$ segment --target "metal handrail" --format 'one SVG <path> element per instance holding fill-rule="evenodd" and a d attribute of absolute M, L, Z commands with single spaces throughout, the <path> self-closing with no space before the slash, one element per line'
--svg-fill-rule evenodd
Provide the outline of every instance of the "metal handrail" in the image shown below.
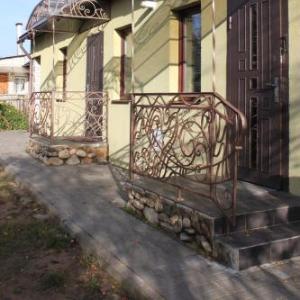
<path fill-rule="evenodd" d="M 235 223 L 237 195 L 237 177 L 238 151 L 242 149 L 241 142 L 247 127 L 246 117 L 239 110 L 217 93 L 132 93 L 131 109 L 130 160 L 130 179 L 135 182 L 135 176 L 152 178 L 174 186 L 178 189 L 178 200 L 182 196 L 182 191 L 186 190 L 208 198 L 214 202 L 231 223 Z M 193 188 L 183 185 L 180 181 L 188 181 L 192 183 Z M 208 192 L 202 187 L 208 187 Z"/>

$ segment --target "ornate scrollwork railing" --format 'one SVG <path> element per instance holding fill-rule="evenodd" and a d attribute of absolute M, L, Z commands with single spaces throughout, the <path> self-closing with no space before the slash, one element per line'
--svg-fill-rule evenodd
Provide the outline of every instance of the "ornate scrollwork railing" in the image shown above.
<path fill-rule="evenodd" d="M 242 113 L 219 95 L 212 93 L 188 93 L 186 94 L 134 94 L 131 104 L 131 146 L 130 169 L 131 181 L 137 176 L 147 177 L 167 183 L 176 187 L 180 192 L 185 190 L 191 192 L 196 193 L 213 201 L 217 206 L 231 221 L 235 220 L 237 184 L 237 154 L 240 147 L 240 140 L 246 127 L 246 120 Z"/>
<path fill-rule="evenodd" d="M 36 92 L 32 94 L 30 102 L 30 135 L 44 137 L 54 141 L 58 139 L 84 141 L 107 142 L 107 113 L 108 97 L 106 93 L 100 92 L 68 92 Z"/>
<path fill-rule="evenodd" d="M 103 0 L 43 0 L 39 2 L 33 11 L 29 20 L 27 24 L 27 30 L 31 30 L 37 25 L 46 20 L 52 17 L 63 17 L 85 19 L 92 19 L 96 20 L 109 21 L 110 17 L 110 12 L 109 8 L 108 3 Z"/>

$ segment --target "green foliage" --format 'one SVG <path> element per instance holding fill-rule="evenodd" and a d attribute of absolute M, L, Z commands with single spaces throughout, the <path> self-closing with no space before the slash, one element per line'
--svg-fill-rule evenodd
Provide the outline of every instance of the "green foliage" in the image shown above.
<path fill-rule="evenodd" d="M 28 124 L 26 116 L 20 112 L 14 107 L 13 106 L 8 104 L 0 103 L 0 130 L 24 130 L 28 128 Z"/>

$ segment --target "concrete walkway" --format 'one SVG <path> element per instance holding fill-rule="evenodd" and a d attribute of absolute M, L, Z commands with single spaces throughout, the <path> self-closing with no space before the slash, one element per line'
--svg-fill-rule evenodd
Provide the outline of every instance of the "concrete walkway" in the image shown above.
<path fill-rule="evenodd" d="M 275 265 L 267 265 L 261 268 L 255 268 L 239 273 L 235 273 L 217 264 L 210 262 L 163 233 L 143 223 L 119 208 L 123 202 L 122 196 L 108 166 L 48 167 L 33 159 L 24 152 L 27 134 L 23 132 L 1 132 L 0 137 L 0 163 L 6 167 L 7 171 L 15 175 L 17 180 L 26 186 L 57 215 L 61 218 L 69 230 L 78 237 L 83 247 L 95 251 L 105 263 L 108 271 L 140 297 L 144 296 L 151 299 L 249 299 L 300 299 L 300 262 L 299 258 Z"/>

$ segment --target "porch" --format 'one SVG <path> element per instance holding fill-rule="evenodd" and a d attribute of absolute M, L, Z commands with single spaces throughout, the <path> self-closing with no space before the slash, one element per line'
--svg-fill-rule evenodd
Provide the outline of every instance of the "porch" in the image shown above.
<path fill-rule="evenodd" d="M 82 164 L 101 163 L 107 162 L 108 156 L 107 127 L 107 115 L 108 95 L 102 92 L 67 92 L 36 92 L 32 94 L 30 101 L 29 125 L 30 139 L 27 150 L 31 155 L 49 165 L 53 165 L 57 166 L 65 164 L 72 165 Z"/>

